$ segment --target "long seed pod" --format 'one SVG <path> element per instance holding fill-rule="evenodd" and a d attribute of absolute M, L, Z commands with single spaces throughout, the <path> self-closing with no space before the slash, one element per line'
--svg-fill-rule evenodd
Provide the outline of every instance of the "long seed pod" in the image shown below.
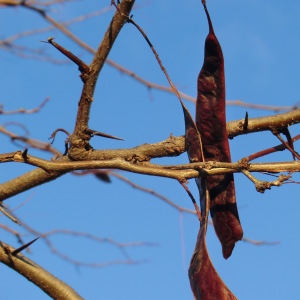
<path fill-rule="evenodd" d="M 211 300 L 215 299 L 220 300 L 235 300 L 237 299 L 234 295 L 225 284 L 220 277 L 214 267 L 210 259 L 207 248 L 206 243 L 206 234 L 208 218 L 209 206 L 210 199 L 209 198 L 209 192 L 204 185 L 201 191 L 201 205 L 202 219 L 200 229 L 199 231 L 195 248 L 191 261 L 188 273 L 191 287 L 195 300 Z"/>
<path fill-rule="evenodd" d="M 226 128 L 225 99 L 225 85 L 224 60 L 222 50 L 214 31 L 210 17 L 207 9 L 205 3 L 203 5 L 207 16 L 209 27 L 209 33 L 205 42 L 205 53 L 204 62 L 198 78 L 198 92 L 196 106 L 196 125 L 200 134 L 203 148 L 203 154 L 202 161 L 210 161 L 231 162 L 230 150 Z M 234 180 L 233 174 L 225 174 L 210 176 L 199 180 L 204 181 L 209 192 L 210 200 L 210 211 L 216 233 L 222 245 L 222 250 L 225 260 L 230 256 L 237 241 L 242 239 L 243 233 L 240 223 L 236 203 Z M 202 181 L 199 185 L 203 185 Z"/>

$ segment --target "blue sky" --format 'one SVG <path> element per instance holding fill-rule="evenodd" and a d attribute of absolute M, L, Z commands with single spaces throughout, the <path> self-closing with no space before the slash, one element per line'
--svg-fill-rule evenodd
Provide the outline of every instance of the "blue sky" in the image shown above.
<path fill-rule="evenodd" d="M 122 243 L 143 242 L 152 244 L 125 248 L 126 252 L 137 264 L 121 264 L 100 268 L 77 267 L 52 254 L 46 244 L 41 239 L 31 247 L 29 257 L 72 286 L 86 299 L 193 299 L 186 271 L 193 251 L 198 230 L 198 221 L 193 215 L 182 214 L 152 195 L 136 190 L 113 176 L 110 184 L 102 182 L 92 176 L 78 177 L 69 174 L 48 184 L 40 186 L 4 202 L 12 208 L 29 201 L 15 212 L 22 221 L 42 232 L 57 229 L 65 229 L 86 232 Z M 223 49 L 225 60 L 227 99 L 265 105 L 290 106 L 299 102 L 300 57 L 299 16 L 300 4 L 296 1 L 226 1 L 208 0 L 207 5 L 218 37 Z M 241 241 L 237 244 L 231 257 L 226 262 L 222 257 L 221 248 L 211 226 L 208 231 L 208 246 L 213 263 L 226 284 L 239 299 L 296 299 L 299 294 L 300 263 L 299 259 L 300 243 L 298 231 L 299 189 L 297 184 L 289 184 L 258 194 L 250 181 L 238 173 L 235 178 L 239 211 L 245 237 L 258 241 L 281 242 L 274 246 L 256 246 Z M 151 90 L 109 66 L 105 66 L 99 77 L 90 119 L 91 128 L 124 138 L 123 142 L 97 138 L 90 141 L 95 149 L 125 148 L 162 141 L 170 135 L 183 135 L 184 123 L 181 108 L 175 96 L 159 91 Z M 32 137 L 46 142 L 53 131 L 60 127 L 72 132 L 82 85 L 77 67 L 71 63 L 55 64 L 50 62 L 18 57 L 2 48 L 0 52 L 2 71 L 0 86 L 1 90 L 0 102 L 6 110 L 37 107 L 47 96 L 51 99 L 37 115 L 1 115 L 1 125 L 14 121 L 24 124 Z M 133 11 L 134 19 L 147 33 L 176 86 L 182 91 L 196 97 L 196 80 L 203 61 L 204 41 L 208 31 L 207 21 L 200 0 L 178 1 L 136 1 L 137 8 Z M 148 80 L 163 85 L 167 83 L 148 46 L 134 27 L 127 23 L 108 57 Z M 106 243 L 100 245 L 82 238 L 57 235 L 52 238 L 54 246 L 74 259 L 100 263 L 127 259 L 119 249 Z M 1 40 L 27 30 L 49 26 L 40 16 L 22 8 L 0 8 Z M 135 183 L 156 191 L 181 206 L 192 209 L 191 201 L 178 183 L 172 180 L 119 172 Z M 59 32 L 52 31 L 17 40 L 16 44 L 45 51 L 47 57 L 65 62 L 65 58 L 52 47 L 40 41 L 54 35 L 56 41 L 89 63 L 93 57 Z M 49 299 L 45 294 L 4 265 L 0 265 L 1 279 L 1 294 L 3 299 L 18 299 L 26 295 L 32 299 Z M 280 143 L 270 132 L 264 132 L 236 138 L 230 142 L 233 161 Z M 98 46 L 113 14 L 113 9 L 105 14 L 70 26 L 72 32 L 94 48 Z M 108 6 L 110 1 L 76 1 L 49 9 L 49 14 L 58 21 L 68 20 Z M 227 106 L 227 120 L 242 119 L 247 109 L 249 117 L 272 115 L 273 111 L 257 110 L 242 107 Z M 22 164 L 1 164 L 0 183 L 34 168 Z M 10 143 L 7 137 L 1 135 L 1 153 L 19 150 L 21 146 Z M 260 159 L 260 161 L 291 161 L 291 155 L 285 152 Z M 155 160 L 159 164 L 187 163 L 188 159 L 184 153 L 181 157 Z M 18 247 L 17 238 L 1 229 L 1 240 Z M 53 145 L 63 152 L 65 136 L 59 133 Z M 22 232 L 26 232 L 1 215 L 0 223 Z M 24 130 L 14 125 L 9 125 L 8 129 L 23 135 Z M 31 154 L 50 159 L 50 154 L 30 150 Z M 196 197 L 197 192 L 193 179 L 188 186 Z M 292 136 L 299 133 L 299 125 L 290 128 Z M 195 110 L 193 103 L 185 102 L 193 115 Z M 36 236 L 26 235 L 23 240 L 28 241 Z M 273 179 L 256 173 L 257 178 Z M 300 181 L 297 173 L 292 179 Z"/>

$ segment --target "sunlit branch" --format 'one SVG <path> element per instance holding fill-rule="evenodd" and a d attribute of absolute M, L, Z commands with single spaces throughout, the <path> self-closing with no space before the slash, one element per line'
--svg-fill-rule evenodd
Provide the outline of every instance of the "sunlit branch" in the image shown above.
<path fill-rule="evenodd" d="M 62 281 L 57 278 L 27 257 L 20 253 L 13 255 L 13 253 L 16 249 L 7 244 L 3 242 L 0 242 L 0 262 L 6 265 L 25 277 L 30 281 L 40 288 L 52 298 L 55 299 L 63 299 L 78 300 L 83 298 L 78 295 L 73 289 Z"/>

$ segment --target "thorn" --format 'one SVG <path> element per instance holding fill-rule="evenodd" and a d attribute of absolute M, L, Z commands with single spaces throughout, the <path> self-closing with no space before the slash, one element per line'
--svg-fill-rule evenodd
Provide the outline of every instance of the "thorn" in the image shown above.
<path fill-rule="evenodd" d="M 289 130 L 286 126 L 282 132 L 286 137 L 288 142 L 288 144 L 293 151 L 292 152 L 293 159 L 295 162 L 296 157 L 295 156 L 295 151 L 293 141 L 290 134 Z"/>
<path fill-rule="evenodd" d="M 25 161 L 29 158 L 27 156 L 28 150 L 28 148 L 27 148 L 22 152 L 22 156 Z"/>
<path fill-rule="evenodd" d="M 78 66 L 79 71 L 86 74 L 89 73 L 90 69 L 90 67 L 84 62 L 75 55 L 70 51 L 66 49 L 54 41 L 54 37 L 49 37 L 47 40 L 47 42 L 51 44 L 53 46 L 64 55 L 67 57 Z"/>
<path fill-rule="evenodd" d="M 243 131 L 246 132 L 248 128 L 248 113 L 246 110 L 246 112 L 243 125 Z"/>
<path fill-rule="evenodd" d="M 47 40 L 47 42 L 51 44 L 55 38 L 53 37 L 49 37 Z"/>
<path fill-rule="evenodd" d="M 68 152 L 69 146 L 68 141 L 69 143 L 69 139 L 66 139 L 65 144 L 65 150 L 63 154 L 63 156 L 66 156 Z"/>
<path fill-rule="evenodd" d="M 36 238 L 35 239 L 20 247 L 11 252 L 12 255 L 16 255 L 17 254 L 28 247 L 32 244 L 37 240 L 40 238 L 38 237 Z"/>
<path fill-rule="evenodd" d="M 102 172 L 101 173 L 99 172 L 97 173 L 95 173 L 95 177 L 100 180 L 107 183 L 111 183 L 111 179 L 110 178 L 106 173 Z"/>
<path fill-rule="evenodd" d="M 92 137 L 93 136 L 99 136 L 103 137 L 108 138 L 119 140 L 124 140 L 124 139 L 114 136 L 101 132 L 90 129 L 87 129 L 84 131 Z"/>

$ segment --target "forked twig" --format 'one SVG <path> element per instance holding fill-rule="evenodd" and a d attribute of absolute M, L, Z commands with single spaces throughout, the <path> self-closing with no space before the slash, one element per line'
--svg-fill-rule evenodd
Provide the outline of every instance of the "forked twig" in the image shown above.
<path fill-rule="evenodd" d="M 20 109 L 9 111 L 4 111 L 3 109 L 3 105 L 0 106 L 0 114 L 6 114 L 4 115 L 13 114 L 19 114 L 17 113 L 24 114 L 31 114 L 39 112 L 45 105 L 50 99 L 49 97 L 45 99 L 44 99 L 39 106 L 35 107 L 37 108 L 30 109 L 18 108 Z"/>
<path fill-rule="evenodd" d="M 247 170 L 241 170 L 242 173 L 249 179 L 253 182 L 255 186 L 257 191 L 261 193 L 264 193 L 266 189 L 271 189 L 272 186 L 281 186 L 283 183 L 291 178 L 291 174 L 287 175 L 282 174 L 276 179 L 278 180 L 271 181 L 271 182 L 259 180 L 254 176 Z"/>

